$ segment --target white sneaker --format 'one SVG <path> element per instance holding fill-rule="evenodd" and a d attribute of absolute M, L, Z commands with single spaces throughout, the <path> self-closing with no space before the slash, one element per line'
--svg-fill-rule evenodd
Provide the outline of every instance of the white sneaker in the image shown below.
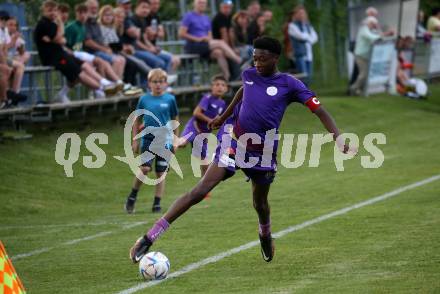
<path fill-rule="evenodd" d="M 175 74 L 171 75 L 168 75 L 167 78 L 167 83 L 170 85 L 177 81 L 178 76 Z"/>
<path fill-rule="evenodd" d="M 58 93 L 55 98 L 55 101 L 59 103 L 64 103 L 62 104 L 70 103 L 71 101 L 67 95 L 66 94 L 62 95 L 63 94 Z"/>
<path fill-rule="evenodd" d="M 106 98 L 106 95 L 103 90 L 95 90 L 94 93 L 95 99 L 102 99 Z"/>

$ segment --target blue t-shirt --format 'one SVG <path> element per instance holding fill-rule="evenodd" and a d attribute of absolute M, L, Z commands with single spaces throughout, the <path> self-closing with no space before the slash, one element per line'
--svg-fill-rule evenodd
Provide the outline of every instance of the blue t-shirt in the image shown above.
<path fill-rule="evenodd" d="M 150 92 L 140 98 L 136 109 L 144 109 L 150 111 L 155 117 L 150 116 L 152 115 L 144 115 L 143 119 L 145 128 L 152 127 L 156 128 L 167 127 L 167 143 L 171 144 L 173 139 L 172 132 L 173 132 L 171 127 L 168 123 L 178 115 L 178 110 L 176 100 L 174 96 L 168 93 L 164 93 L 163 95 L 159 96 L 153 96 Z M 142 138 L 143 142 L 154 140 L 154 134 L 148 133 Z"/>

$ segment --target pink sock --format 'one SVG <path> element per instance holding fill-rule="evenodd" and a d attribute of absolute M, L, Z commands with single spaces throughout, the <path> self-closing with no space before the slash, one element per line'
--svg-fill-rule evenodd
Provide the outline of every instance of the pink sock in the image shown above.
<path fill-rule="evenodd" d="M 148 232 L 147 235 L 148 239 L 152 242 L 153 242 L 157 239 L 168 229 L 170 225 L 164 218 L 160 218 Z"/>
<path fill-rule="evenodd" d="M 269 223 L 264 225 L 260 224 L 259 225 L 259 234 L 262 236 L 267 236 L 271 234 L 271 223 L 269 220 Z"/>

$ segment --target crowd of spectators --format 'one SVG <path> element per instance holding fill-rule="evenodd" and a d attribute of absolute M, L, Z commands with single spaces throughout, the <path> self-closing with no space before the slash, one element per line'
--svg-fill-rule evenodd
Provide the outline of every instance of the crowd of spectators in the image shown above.
<path fill-rule="evenodd" d="M 158 46 L 158 41 L 165 38 L 165 31 L 160 14 L 161 0 L 116 0 L 115 6 L 105 5 L 101 7 L 97 0 L 87 0 L 72 8 L 65 4 L 60 4 L 52 0 L 46 0 L 41 7 L 41 17 L 34 31 L 34 41 L 42 64 L 53 66 L 65 76 L 67 82 L 55 98 L 59 102 L 66 103 L 70 101 L 68 94 L 70 90 L 78 81 L 93 91 L 94 97 L 98 99 L 139 86 L 145 89 L 148 72 L 155 68 L 164 69 L 168 75 L 168 82 L 172 83 L 177 77 L 176 72 L 181 63 L 179 56 L 171 53 Z M 188 54 L 198 54 L 202 59 L 211 60 L 217 63 L 223 76 L 228 80 L 238 79 L 241 71 L 252 64 L 253 40 L 267 32 L 267 26 L 273 18 L 272 11 L 262 8 L 259 1 L 251 1 L 245 10 L 235 9 L 233 0 L 221 0 L 218 9 L 218 13 L 211 18 L 207 12 L 207 0 L 194 0 L 192 10 L 185 13 L 179 23 L 178 37 L 185 41 L 184 52 Z M 25 42 L 20 34 L 17 20 L 1 10 L 0 18 L 0 107 L 7 107 L 27 98 L 19 92 L 25 67 L 31 55 L 25 50 Z M 307 12 L 303 5 L 298 5 L 292 11 L 283 28 L 285 39 L 285 50 L 295 67 L 295 71 L 303 74 L 305 84 L 311 84 L 313 74 L 313 45 L 318 42 L 318 35 L 309 20 Z M 393 30 L 383 30 L 377 19 L 378 11 L 373 7 L 369 7 L 359 29 L 354 49 L 355 69 L 350 88 L 351 93 L 357 95 L 361 93 L 365 84 L 367 74 L 369 53 L 375 41 L 383 37 L 395 35 Z M 417 27 L 417 37 L 426 38 L 440 31 L 440 9 L 433 9 L 432 14 L 425 23 L 424 12 L 420 12 Z"/>
<path fill-rule="evenodd" d="M 99 99 L 138 86 L 146 88 L 146 76 L 151 69 L 160 68 L 167 71 L 170 83 L 177 79 L 176 72 L 181 63 L 179 56 L 164 50 L 157 45 L 158 41 L 165 38 L 165 32 L 160 15 L 160 0 L 116 0 L 115 6 L 105 5 L 101 7 L 97 0 L 88 0 L 73 7 L 53 0 L 46 0 L 41 6 L 41 17 L 35 27 L 33 39 L 42 65 L 54 67 L 63 74 L 67 82 L 51 102 L 69 103 L 70 99 L 68 95 L 74 84 L 81 83 L 94 92 L 94 98 Z M 262 10 L 259 1 L 252 1 L 245 10 L 234 11 L 234 6 L 232 0 L 222 0 L 217 13 L 211 20 L 207 13 L 207 0 L 194 0 L 192 10 L 186 13 L 180 21 L 178 36 L 185 41 L 184 52 L 190 54 L 196 54 L 204 59 L 216 61 L 222 73 L 228 80 L 239 78 L 240 70 L 251 65 L 252 57 L 252 41 L 265 33 L 267 23 L 271 21 L 273 16 L 271 10 Z M 2 86 L 0 93 L 6 88 L 9 92 L 0 95 L 2 107 L 7 107 L 6 103 L 12 96 L 18 102 L 21 82 L 26 64 L 31 56 L 24 49 L 24 42 L 19 32 L 17 20 L 2 12 L 0 12 L 0 37 L 2 52 L 2 77 L 7 76 L 8 85 Z"/>

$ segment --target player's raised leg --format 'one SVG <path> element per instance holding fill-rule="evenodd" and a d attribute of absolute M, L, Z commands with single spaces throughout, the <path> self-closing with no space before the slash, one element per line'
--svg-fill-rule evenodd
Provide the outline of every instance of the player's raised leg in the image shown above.
<path fill-rule="evenodd" d="M 253 201 L 253 205 L 258 215 L 259 223 L 259 236 L 260 240 L 262 257 L 266 262 L 270 262 L 273 258 L 275 249 L 273 240 L 271 234 L 270 207 L 268 201 L 268 196 L 270 184 L 264 184 L 256 183 L 253 179 L 252 183 Z"/>
<path fill-rule="evenodd" d="M 168 210 L 153 226 L 146 235 L 138 239 L 134 245 L 130 250 L 130 257 L 134 263 L 138 262 L 149 249 L 152 244 L 167 230 L 171 223 L 175 221 L 179 217 L 186 212 L 189 208 L 203 200 L 204 196 L 209 192 L 225 178 L 227 172 L 225 167 L 219 167 L 217 163 L 212 163 L 203 177 L 190 192 L 188 192 L 176 199 L 172 205 Z"/>

